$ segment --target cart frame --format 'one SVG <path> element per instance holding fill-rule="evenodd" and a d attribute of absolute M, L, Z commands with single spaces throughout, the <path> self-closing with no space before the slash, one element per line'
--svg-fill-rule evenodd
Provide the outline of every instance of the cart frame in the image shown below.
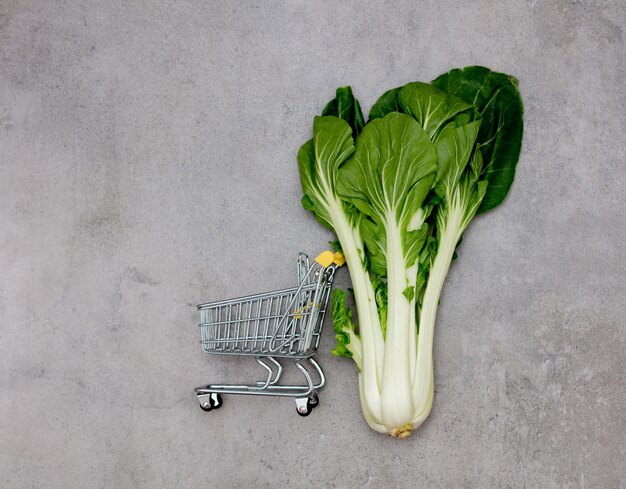
<path fill-rule="evenodd" d="M 319 402 L 317 393 L 326 383 L 322 367 L 312 358 L 318 348 L 333 280 L 337 265 L 318 258 L 311 264 L 307 255 L 300 252 L 297 262 L 297 287 L 198 305 L 202 347 L 205 352 L 211 354 L 240 356 L 253 356 L 267 375 L 253 383 L 245 384 L 209 384 L 195 389 L 200 406 L 206 412 L 221 407 L 223 394 L 295 397 L 296 413 L 306 417 Z M 283 369 L 280 358 L 291 359 L 304 377 L 302 384 L 280 384 Z"/>

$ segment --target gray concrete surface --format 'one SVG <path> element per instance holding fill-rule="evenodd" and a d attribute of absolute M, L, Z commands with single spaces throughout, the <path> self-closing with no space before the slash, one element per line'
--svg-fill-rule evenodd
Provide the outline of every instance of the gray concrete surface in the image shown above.
<path fill-rule="evenodd" d="M 241 2 L 4 1 L 0 4 L 0 488 L 121 488 L 352 487 L 618 489 L 626 486 L 625 232 L 626 120 L 626 6 L 620 1 L 553 1 Z M 366 110 L 383 90 L 415 79 L 428 80 L 452 67 L 481 64 L 518 76 L 526 108 L 526 132 L 516 182 L 504 206 L 472 223 L 443 293 L 436 336 L 436 400 L 430 419 L 409 441 L 397 441 L 369 431 L 360 414 L 354 365 L 329 354 L 334 339 L 327 323 L 318 357 L 329 377 L 319 408 L 308 418 L 298 418 L 289 400 L 229 397 L 221 411 L 207 414 L 199 410 L 191 389 L 208 381 L 253 380 L 258 370 L 248 359 L 212 358 L 198 346 L 195 303 L 290 285 L 296 251 L 318 252 L 330 237 L 300 206 L 295 152 L 310 134 L 312 118 L 340 85 L 351 84 Z M 337 282 L 348 285 L 344 271 Z"/>

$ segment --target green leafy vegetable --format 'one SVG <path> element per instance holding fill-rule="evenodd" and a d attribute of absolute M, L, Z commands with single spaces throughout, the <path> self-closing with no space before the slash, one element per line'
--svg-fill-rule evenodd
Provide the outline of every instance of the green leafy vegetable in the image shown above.
<path fill-rule="evenodd" d="M 361 131 L 365 123 L 358 101 L 353 97 L 351 87 L 341 87 L 336 90 L 336 97 L 327 104 L 322 113 L 322 116 L 335 116 L 344 120 L 349 124 L 352 129 L 354 138 L 356 138 Z"/>
<path fill-rule="evenodd" d="M 313 212 L 319 221 L 334 231 L 350 272 L 358 319 L 358 327 L 347 304 L 344 291 L 334 290 L 332 313 L 337 343 L 334 354 L 353 358 L 358 368 L 362 411 L 369 425 L 377 431 L 404 438 L 423 422 L 431 410 L 434 388 L 432 349 L 436 312 L 445 278 L 463 234 L 474 215 L 494 207 L 504 199 L 512 181 L 521 146 L 523 110 L 516 83 L 511 77 L 478 66 L 443 74 L 431 84 L 415 82 L 387 91 L 372 107 L 367 125 L 349 87 L 342 87 L 313 124 L 313 138 L 302 146 L 298 155 L 304 207 Z"/>
<path fill-rule="evenodd" d="M 520 154 L 523 129 L 523 105 L 517 86 L 517 80 L 509 75 L 493 72 L 484 67 L 473 66 L 462 69 L 454 69 L 433 81 L 433 85 L 474 105 L 480 114 L 482 121 L 478 137 L 479 148 L 484 161 L 482 178 L 489 182 L 488 189 L 479 209 L 479 214 L 497 206 L 504 200 L 513 181 L 517 162 Z"/>

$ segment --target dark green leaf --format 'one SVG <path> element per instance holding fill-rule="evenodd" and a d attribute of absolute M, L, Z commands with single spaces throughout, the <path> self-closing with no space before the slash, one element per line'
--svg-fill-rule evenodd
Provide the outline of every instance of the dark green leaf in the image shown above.
<path fill-rule="evenodd" d="M 431 140 L 435 141 L 444 126 L 452 121 L 456 122 L 456 118 L 460 116 L 465 112 L 473 112 L 473 107 L 462 99 L 445 92 L 429 84 L 418 82 L 412 82 L 402 87 L 398 95 L 398 102 L 404 112 L 412 116 L 428 134 Z M 467 121 L 468 115 L 461 116 L 461 122 Z"/>
<path fill-rule="evenodd" d="M 336 348 L 330 352 L 337 356 L 353 357 L 353 355 L 348 346 L 350 342 L 350 337 L 348 333 L 355 330 L 355 325 L 352 319 L 352 311 L 346 306 L 346 294 L 340 288 L 335 288 L 332 293 L 332 313 L 333 327 L 337 341 Z"/>
<path fill-rule="evenodd" d="M 340 242 L 337 240 L 333 241 L 329 241 L 328 244 L 338 252 L 343 253 Z"/>
<path fill-rule="evenodd" d="M 387 252 L 385 235 L 393 225 L 402 235 L 404 252 L 408 267 L 415 262 L 426 235 L 420 230 L 423 220 L 418 219 L 423 202 L 432 186 L 437 168 L 435 149 L 426 133 L 410 115 L 393 112 L 382 118 L 368 122 L 358 140 L 354 155 L 339 170 L 340 177 L 337 181 L 337 192 L 372 220 L 361 222 L 362 236 L 370 255 L 372 271 L 381 275 L 385 267 L 384 256 Z"/>
<path fill-rule="evenodd" d="M 446 125 L 441 132 L 435 144 L 438 158 L 438 167 L 436 181 L 436 190 L 438 195 L 445 196 L 446 189 L 451 190 L 457 185 L 462 175 L 466 168 L 474 149 L 477 136 L 480 124 L 480 120 L 458 126 Z"/>
<path fill-rule="evenodd" d="M 331 199 L 336 199 L 335 188 L 338 168 L 351 156 L 354 150 L 352 135 L 350 127 L 344 120 L 331 116 L 319 117 L 314 118 L 313 138 L 302 146 L 298 154 L 298 161 L 302 188 L 304 195 L 302 202 L 304 208 L 313 212 L 318 220 L 326 226 L 332 229 L 332 221 L 328 211 L 328 204 Z"/>
<path fill-rule="evenodd" d="M 336 184 L 338 193 L 353 202 L 363 212 L 373 218 L 383 220 L 389 212 L 396 213 L 397 221 L 401 222 L 403 217 L 410 218 L 420 207 L 429 189 L 436 170 L 436 152 L 428 136 L 415 120 L 406 114 L 391 113 L 383 118 L 369 122 L 358 139 L 355 154 L 340 169 L 341 177 Z M 423 180 L 427 180 L 421 185 L 417 185 Z"/>
<path fill-rule="evenodd" d="M 512 184 L 521 148 L 523 129 L 523 106 L 516 79 L 506 74 L 494 72 L 484 67 L 472 66 L 461 69 L 454 69 L 433 81 L 433 85 L 450 94 L 458 96 L 466 102 L 476 106 L 482 118 L 478 141 L 483 160 L 483 168 L 481 178 L 487 180 L 489 185 L 477 213 L 485 212 L 499 205 L 505 198 Z"/>
<path fill-rule="evenodd" d="M 369 114 L 369 119 L 370 121 L 377 118 L 381 118 L 391 112 L 403 112 L 398 102 L 398 95 L 402 87 L 398 87 L 385 92 L 372 107 Z"/>
<path fill-rule="evenodd" d="M 322 112 L 322 116 L 334 116 L 345 120 L 351 126 L 353 133 L 353 137 L 355 140 L 365 124 L 359 102 L 354 97 L 350 86 L 336 88 L 336 97 L 327 104 Z"/>

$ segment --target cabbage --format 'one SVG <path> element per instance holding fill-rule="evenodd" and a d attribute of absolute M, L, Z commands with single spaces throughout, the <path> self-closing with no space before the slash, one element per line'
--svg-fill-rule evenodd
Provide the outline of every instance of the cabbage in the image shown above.
<path fill-rule="evenodd" d="M 416 81 L 384 93 L 372 107 L 367 124 L 349 86 L 337 89 L 336 96 L 313 121 L 313 137 L 300 148 L 298 160 L 303 195 L 302 205 L 337 236 L 336 246 L 344 255 L 350 273 L 358 323 L 346 303 L 346 293 L 338 288 L 333 291 L 332 315 L 337 344 L 332 353 L 352 358 L 357 365 L 362 412 L 373 430 L 402 438 L 408 435 L 427 418 L 433 403 L 434 381 L 432 352 L 436 313 L 443 285 L 463 233 L 474 216 L 502 203 L 512 183 L 521 147 L 523 107 L 515 78 L 477 66 L 449 71 L 429 84 Z"/>

